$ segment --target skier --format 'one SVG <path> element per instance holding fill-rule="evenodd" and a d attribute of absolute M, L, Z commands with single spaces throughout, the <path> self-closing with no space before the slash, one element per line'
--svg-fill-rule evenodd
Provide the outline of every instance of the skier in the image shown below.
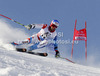
<path fill-rule="evenodd" d="M 35 34 L 28 38 L 23 41 L 16 42 L 12 42 L 13 45 L 17 45 L 28 44 L 33 43 L 33 45 L 28 47 L 29 48 L 23 48 L 23 50 L 21 51 L 26 52 L 31 52 L 33 50 L 38 49 L 49 46 L 51 44 L 53 44 L 55 53 L 55 57 L 60 57 L 60 54 L 58 50 L 58 44 L 56 43 L 57 39 L 57 36 L 56 29 L 59 25 L 59 24 L 58 20 L 52 20 L 50 26 L 49 26 L 46 24 L 30 24 L 25 27 L 30 30 L 31 29 L 38 28 L 42 29 L 36 34 Z"/>

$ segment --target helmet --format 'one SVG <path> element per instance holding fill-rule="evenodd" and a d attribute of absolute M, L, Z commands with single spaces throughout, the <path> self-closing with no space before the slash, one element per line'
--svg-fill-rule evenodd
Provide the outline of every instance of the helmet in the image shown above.
<path fill-rule="evenodd" d="M 55 25 L 57 28 L 59 25 L 59 21 L 57 20 L 52 20 L 50 26 Z"/>

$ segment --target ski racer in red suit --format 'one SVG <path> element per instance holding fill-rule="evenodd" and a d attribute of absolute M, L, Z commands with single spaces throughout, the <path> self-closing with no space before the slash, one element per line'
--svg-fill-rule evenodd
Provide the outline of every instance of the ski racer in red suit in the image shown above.
<path fill-rule="evenodd" d="M 14 45 L 18 45 L 27 44 L 33 43 L 33 45 L 32 45 L 25 49 L 27 50 L 24 51 L 28 50 L 26 51 L 31 51 L 37 49 L 39 49 L 45 47 L 50 45 L 48 44 L 51 44 L 50 40 L 54 42 L 53 43 L 55 53 L 55 57 L 60 57 L 60 54 L 58 50 L 58 44 L 56 43 L 57 39 L 57 36 L 56 29 L 59 25 L 59 24 L 58 20 L 52 20 L 50 26 L 49 26 L 46 24 L 31 24 L 27 25 L 27 29 L 31 30 L 30 29 L 38 28 L 42 29 L 36 34 L 35 34 L 23 41 L 15 42 L 11 43 Z"/>

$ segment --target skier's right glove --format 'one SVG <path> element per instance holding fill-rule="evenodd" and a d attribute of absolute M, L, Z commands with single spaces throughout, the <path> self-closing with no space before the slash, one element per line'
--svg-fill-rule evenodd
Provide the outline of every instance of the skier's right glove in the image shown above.
<path fill-rule="evenodd" d="M 30 24 L 25 27 L 29 30 L 32 29 L 36 28 L 35 27 L 35 24 Z"/>
<path fill-rule="evenodd" d="M 59 51 L 56 51 L 55 57 L 58 58 L 60 57 L 60 55 Z"/>

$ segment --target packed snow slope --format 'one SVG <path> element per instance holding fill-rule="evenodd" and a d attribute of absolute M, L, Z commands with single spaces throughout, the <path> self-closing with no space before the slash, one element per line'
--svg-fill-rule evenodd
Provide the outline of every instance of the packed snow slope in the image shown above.
<path fill-rule="evenodd" d="M 93 68 L 91 67 L 83 66 L 78 64 L 74 64 L 64 60 L 54 58 L 46 57 L 42 57 L 28 54 L 24 53 L 21 53 L 14 50 L 10 50 L 4 49 L 4 48 L 0 46 L 0 76 L 100 76 L 100 69 Z M 11 47 L 10 45 L 9 47 Z"/>
<path fill-rule="evenodd" d="M 23 39 L 28 37 L 28 35 L 24 34 L 26 33 L 20 30 L 22 29 L 17 29 L 10 26 L 10 24 L 6 21 L 2 19 L 0 19 L 0 76 L 100 76 L 100 69 L 90 67 L 86 66 L 83 66 L 78 64 L 74 64 L 69 62 L 65 60 L 58 59 L 54 57 L 50 57 L 50 54 L 48 57 L 44 57 L 32 55 L 26 53 L 22 53 L 15 51 L 15 50 L 12 45 L 9 44 L 9 42 L 17 40 Z"/>

